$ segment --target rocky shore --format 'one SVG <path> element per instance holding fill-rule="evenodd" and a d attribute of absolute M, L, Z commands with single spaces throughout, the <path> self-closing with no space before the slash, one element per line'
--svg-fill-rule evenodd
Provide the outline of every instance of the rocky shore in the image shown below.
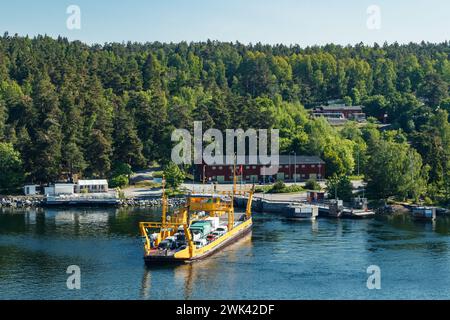
<path fill-rule="evenodd" d="M 158 207 L 162 205 L 162 201 L 160 198 L 150 199 L 146 199 L 130 198 L 132 199 L 128 199 L 120 200 L 120 206 L 144 207 Z M 171 207 L 177 207 L 182 205 L 186 203 L 185 198 L 169 198 L 168 201 L 168 206 Z"/>
<path fill-rule="evenodd" d="M 42 196 L 0 196 L 0 208 L 31 208 L 44 206 L 45 202 L 44 197 Z M 158 207 L 162 205 L 162 200 L 159 198 L 144 199 L 134 198 L 130 198 L 128 199 L 123 199 L 119 201 L 119 206 L 128 207 Z M 173 207 L 182 206 L 185 202 L 185 198 L 169 198 L 168 201 L 168 206 Z"/>
<path fill-rule="evenodd" d="M 43 205 L 44 201 L 44 197 L 32 196 L 34 197 L 28 196 L 0 196 L 0 208 L 4 207 L 5 208 L 20 208 L 35 207 L 39 207 Z"/>

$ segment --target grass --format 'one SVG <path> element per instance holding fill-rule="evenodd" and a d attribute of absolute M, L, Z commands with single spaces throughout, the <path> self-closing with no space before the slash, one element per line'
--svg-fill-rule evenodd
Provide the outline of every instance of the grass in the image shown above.
<path fill-rule="evenodd" d="M 259 186 L 255 188 L 255 192 L 260 193 L 267 193 L 271 194 L 282 193 L 297 193 L 305 191 L 305 190 L 302 186 L 298 185 L 294 185 L 286 186 L 287 185 L 279 186 L 274 185 L 272 186 Z"/>

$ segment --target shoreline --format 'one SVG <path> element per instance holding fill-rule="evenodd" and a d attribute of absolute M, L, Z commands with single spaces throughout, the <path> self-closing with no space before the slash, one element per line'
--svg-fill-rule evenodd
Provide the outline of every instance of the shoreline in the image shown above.
<path fill-rule="evenodd" d="M 45 200 L 45 196 L 3 196 L 3 194 L 0 198 L 0 208 L 35 208 L 46 207 Z M 127 198 L 125 199 L 120 199 L 116 207 L 158 207 L 162 205 L 162 200 L 159 198 Z M 185 201 L 185 197 L 178 197 L 174 198 L 168 198 L 168 206 L 173 207 L 182 205 Z M 92 207 L 96 207 L 94 204 Z"/>
<path fill-rule="evenodd" d="M 47 206 L 45 202 L 45 196 L 39 195 L 31 196 L 15 195 L 17 196 L 7 195 L 0 195 L 0 209 L 5 208 L 15 208 L 19 209 L 24 208 L 62 207 L 71 207 L 71 205 L 61 205 Z M 137 196 L 133 197 L 128 197 L 124 199 L 120 199 L 117 205 L 108 205 L 111 207 L 119 207 L 117 208 L 130 207 L 153 208 L 162 206 L 162 199 L 158 196 Z M 395 214 L 408 212 L 411 208 L 412 204 L 399 203 L 395 203 L 386 206 L 382 206 L 374 209 L 377 214 Z M 280 199 L 272 199 L 274 198 L 279 198 L 276 196 L 270 199 L 256 196 L 256 200 L 269 202 L 275 206 L 280 205 L 281 202 L 285 203 L 301 201 L 299 194 L 277 194 L 275 195 L 281 196 Z M 186 197 L 182 195 L 171 198 L 169 198 L 167 205 L 170 207 L 178 207 L 184 204 Z M 438 215 L 450 215 L 450 210 L 444 207 L 432 206 L 436 208 Z M 84 205 L 81 207 L 90 207 L 95 208 L 100 206 L 93 205 Z M 236 203 L 237 207 L 242 206 L 242 199 Z M 274 211 L 279 211 L 278 209 Z"/>

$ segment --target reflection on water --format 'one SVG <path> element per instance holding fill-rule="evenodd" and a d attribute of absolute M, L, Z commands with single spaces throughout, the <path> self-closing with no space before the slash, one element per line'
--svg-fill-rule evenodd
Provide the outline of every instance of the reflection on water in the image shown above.
<path fill-rule="evenodd" d="M 142 245 L 138 228 L 139 221 L 153 221 L 159 219 L 159 210 L 139 209 L 29 209 L 0 211 L 0 299 L 7 299 L 264 299 L 374 299 L 407 298 L 450 299 L 450 219 L 440 217 L 434 222 L 414 222 L 407 216 L 378 217 L 372 220 L 344 220 L 290 221 L 273 214 L 255 214 L 253 233 L 205 260 L 184 265 L 146 268 L 142 258 Z M 82 273 L 82 290 L 74 291 L 66 289 L 67 265 L 79 265 Z M 367 267 L 373 264 L 380 266 L 382 274 L 382 290 L 370 290 L 366 289 Z"/>
<path fill-rule="evenodd" d="M 225 248 L 220 252 L 207 259 L 201 260 L 194 263 L 176 265 L 172 266 L 160 266 L 146 267 L 143 275 L 141 293 L 141 299 L 156 299 L 160 288 L 153 289 L 155 293 L 152 297 L 152 279 L 157 277 L 160 273 L 170 273 L 173 277 L 173 289 L 183 294 L 181 298 L 187 300 L 196 298 L 196 292 L 200 291 L 204 299 L 208 299 L 208 294 L 214 294 L 213 290 L 218 290 L 223 279 L 226 278 L 230 286 L 235 288 L 239 288 L 235 275 L 240 272 L 237 268 L 239 259 L 243 256 L 248 256 L 252 248 L 252 237 L 251 233 L 236 242 Z M 225 275 L 223 268 L 225 263 L 228 266 Z M 155 287 L 160 283 L 155 279 Z"/>

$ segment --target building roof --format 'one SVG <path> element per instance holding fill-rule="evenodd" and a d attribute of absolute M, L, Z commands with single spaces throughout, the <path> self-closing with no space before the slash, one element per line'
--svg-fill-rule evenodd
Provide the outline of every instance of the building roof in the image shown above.
<path fill-rule="evenodd" d="M 308 156 L 296 155 L 293 154 L 289 155 L 280 155 L 279 158 L 279 163 L 284 165 L 289 163 L 294 164 L 294 160 L 296 164 L 323 164 L 325 163 L 320 157 L 316 156 Z"/>
<path fill-rule="evenodd" d="M 78 185 L 82 186 L 91 185 L 107 185 L 108 183 L 106 179 L 94 179 L 90 180 L 78 180 Z"/>
<path fill-rule="evenodd" d="M 360 111 L 362 110 L 362 106 L 348 106 L 336 105 L 333 105 L 329 106 L 320 106 L 319 108 L 325 111 L 340 111 L 344 110 L 351 111 Z"/>

